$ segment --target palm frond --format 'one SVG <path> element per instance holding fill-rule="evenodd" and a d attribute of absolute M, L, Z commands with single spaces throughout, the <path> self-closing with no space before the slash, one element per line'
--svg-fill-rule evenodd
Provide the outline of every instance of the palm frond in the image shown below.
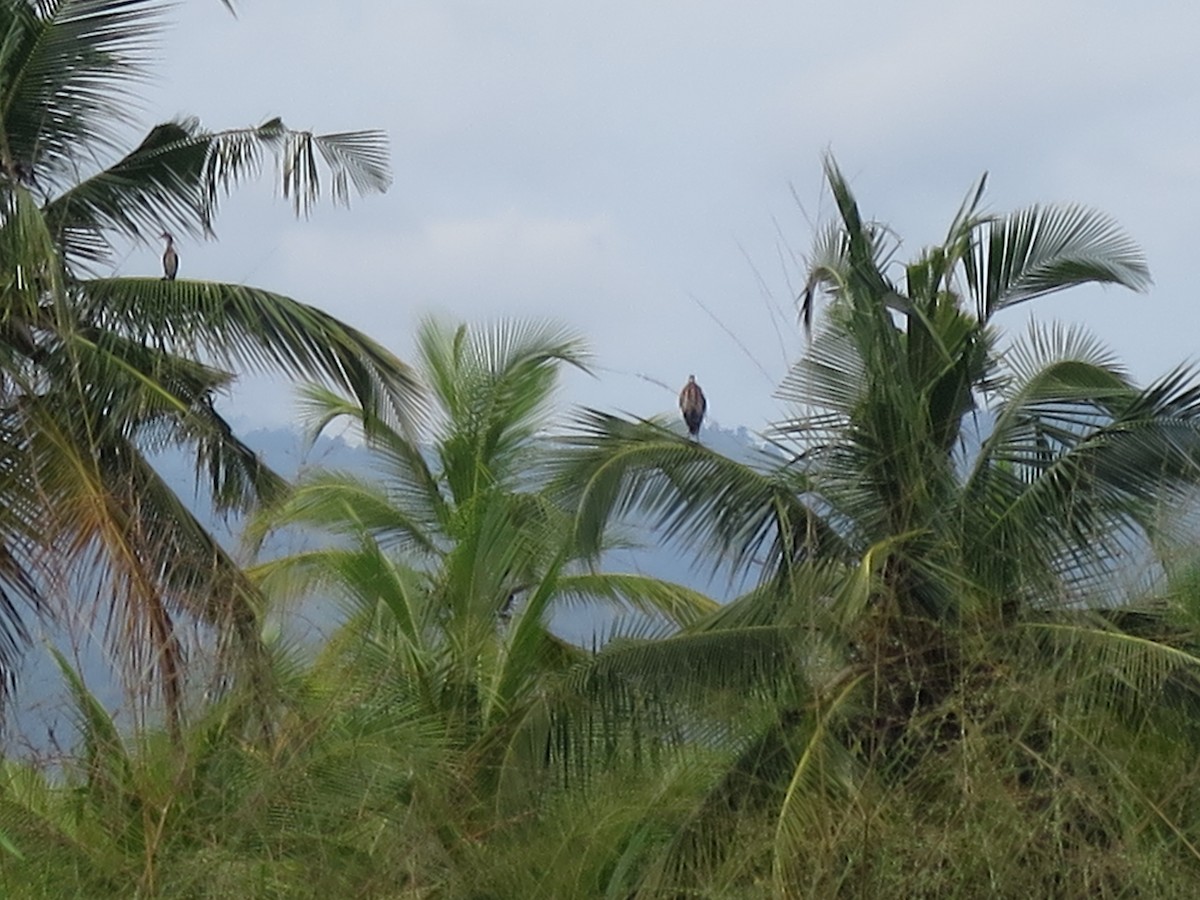
<path fill-rule="evenodd" d="M 383 486 L 350 473 L 316 472 L 305 478 L 282 500 L 267 510 L 246 528 L 245 540 L 254 545 L 260 544 L 267 530 L 299 526 L 324 530 L 333 534 L 355 536 L 364 532 L 371 535 L 382 547 L 427 557 L 438 555 L 442 550 L 436 533 L 439 523 L 391 496 Z"/>
<path fill-rule="evenodd" d="M 735 573 L 760 564 L 770 573 L 812 553 L 838 553 L 845 546 L 840 534 L 802 502 L 810 480 L 802 470 L 775 465 L 764 471 L 727 458 L 695 442 L 685 440 L 653 420 L 630 421 L 592 410 L 579 415 L 576 433 L 564 438 L 564 456 L 555 468 L 556 476 L 576 507 L 576 527 L 584 547 L 593 552 L 601 546 L 605 523 L 636 511 L 645 514 L 666 537 L 715 553 L 715 566 L 726 562 Z"/>
<path fill-rule="evenodd" d="M 777 426 L 778 431 L 786 434 L 801 431 L 819 441 L 822 436 L 846 423 L 850 414 L 857 408 L 867 386 L 865 382 L 866 367 L 853 338 L 842 329 L 828 328 L 822 330 L 812 341 L 806 354 L 792 367 L 776 392 L 776 396 L 788 402 L 797 412 L 797 417 Z"/>
<path fill-rule="evenodd" d="M 94 805 L 121 804 L 130 792 L 132 769 L 130 757 L 111 716 L 88 688 L 81 677 L 58 650 L 52 647 L 48 648 L 70 690 L 79 730 L 84 743 L 85 769 L 87 775 L 86 790 Z"/>
<path fill-rule="evenodd" d="M 86 297 L 85 314 L 98 325 L 178 353 L 214 359 L 229 367 L 280 371 L 293 376 L 326 380 L 351 393 L 373 415 L 385 415 L 402 427 L 414 429 L 425 407 L 421 389 L 409 367 L 369 337 L 316 308 L 264 290 L 237 285 L 194 281 L 165 281 L 141 278 L 89 279 L 78 286 Z"/>
<path fill-rule="evenodd" d="M 545 427 L 561 363 L 586 370 L 587 350 L 583 340 L 565 328 L 535 321 L 504 321 L 476 330 L 463 325 L 453 328 L 433 320 L 425 321 L 417 333 L 418 355 L 440 414 L 437 443 L 449 489 L 459 499 L 475 493 L 481 479 L 510 484 L 515 474 L 525 470 L 534 436 Z"/>
<path fill-rule="evenodd" d="M 40 501 L 30 518 L 41 528 L 40 544 L 55 556 L 58 577 L 93 592 L 97 606 L 106 610 L 106 636 L 126 668 L 124 674 L 144 692 L 155 686 L 165 693 L 171 713 L 178 717 L 184 682 L 184 645 L 175 620 L 180 614 L 209 625 L 249 656 L 256 654 L 258 595 L 223 549 L 163 481 L 131 441 L 76 414 L 78 407 L 55 396 L 27 400 L 22 411 L 19 454 L 24 461 L 21 473 L 35 489 Z"/>
<path fill-rule="evenodd" d="M 1100 610 L 1023 623 L 1020 630 L 1033 638 L 1038 652 L 1050 655 L 1065 673 L 1087 673 L 1091 680 L 1087 690 L 1074 691 L 1065 701 L 1084 714 L 1073 717 L 1077 727 L 1104 722 L 1104 716 L 1092 715 L 1097 711 L 1133 716 L 1134 721 L 1143 720 L 1150 710 L 1162 702 L 1169 684 L 1188 687 L 1194 696 L 1200 684 L 1200 659 L 1193 644 L 1176 642 L 1160 627 L 1157 634 L 1121 628 L 1114 618 Z"/>
<path fill-rule="evenodd" d="M 46 351 L 41 360 L 46 374 L 60 385 L 71 385 L 92 409 L 103 409 L 106 415 L 92 424 L 95 433 L 112 431 L 123 440 L 137 436 L 150 451 L 188 443 L 196 449 L 197 481 L 206 475 L 209 495 L 218 511 L 245 511 L 258 502 L 269 501 L 282 493 L 283 480 L 240 440 L 214 408 L 214 394 L 233 379 L 228 373 L 167 353 L 160 352 L 112 332 L 89 329 L 81 333 L 63 332 L 63 346 Z"/>
<path fill-rule="evenodd" d="M 822 842 L 822 836 L 836 831 L 844 816 L 838 814 L 853 798 L 855 764 L 843 746 L 831 734 L 834 725 L 866 675 L 847 679 L 836 695 L 810 713 L 811 721 L 799 746 L 795 765 L 778 813 L 773 852 L 773 878 L 776 890 L 782 896 L 788 893 L 790 887 L 807 881 L 819 883 L 819 873 L 805 872 L 804 846 Z"/>
<path fill-rule="evenodd" d="M 383 193 L 391 184 L 387 138 L 383 132 L 372 130 L 319 135 L 310 131 L 289 129 L 278 116 L 255 127 L 200 133 L 193 139 L 206 148 L 202 182 L 207 210 L 211 213 L 216 208 L 221 194 L 226 193 L 245 176 L 257 174 L 261 170 L 264 149 L 274 154 L 282 196 L 291 200 L 297 216 L 306 216 L 322 193 L 322 162 L 329 176 L 328 190 L 335 203 L 348 204 L 352 194 Z"/>
<path fill-rule="evenodd" d="M 701 704 L 712 699 L 713 693 L 742 697 L 793 694 L 802 683 L 802 632 L 794 628 L 773 626 L 730 627 L 711 631 L 687 631 L 657 640 L 611 640 L 578 677 L 594 690 L 615 681 L 634 685 L 657 696 L 671 696 Z"/>
<path fill-rule="evenodd" d="M 1109 217 L 1079 206 L 1033 207 L 985 222 L 970 252 L 964 258 L 964 270 L 971 295 L 975 300 L 978 320 L 985 321 L 1005 307 L 1073 286 L 1089 283 L 1115 284 L 1142 291 L 1152 283 L 1141 249 Z"/>
<path fill-rule="evenodd" d="M 638 574 L 601 572 L 558 576 L 555 592 L 556 604 L 600 602 L 610 603 L 622 610 L 634 610 L 645 615 L 659 615 L 679 626 L 688 625 L 720 608 L 718 604 L 706 595 L 677 584 Z"/>
<path fill-rule="evenodd" d="M 9 157 L 4 163 L 26 165 L 40 184 L 56 184 L 72 178 L 82 157 L 96 151 L 114 149 L 120 137 L 120 126 L 129 121 L 131 88 L 143 79 L 168 5 L 160 0 L 63 0 L 34 7 L 28 3 L 6 2 L 11 21 L 0 58 L 3 74 L 0 84 L 0 104 Z"/>
<path fill-rule="evenodd" d="M 109 168 L 75 184 L 45 204 L 43 214 L 68 257 L 90 263 L 107 259 L 111 231 L 142 242 L 155 237 L 164 229 L 198 237 L 210 232 L 211 212 L 206 206 L 201 176 L 207 151 L 204 142 L 196 139 L 198 124 L 193 120 L 160 124 L 151 130 L 138 147 Z"/>

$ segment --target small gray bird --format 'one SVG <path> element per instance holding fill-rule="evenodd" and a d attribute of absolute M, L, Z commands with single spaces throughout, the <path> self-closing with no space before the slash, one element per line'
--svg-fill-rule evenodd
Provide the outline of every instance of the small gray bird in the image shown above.
<path fill-rule="evenodd" d="M 173 237 L 171 233 L 165 231 L 160 235 L 166 242 L 166 246 L 162 258 L 164 274 L 163 280 L 175 280 L 179 265 L 179 256 L 173 245 Z"/>
<path fill-rule="evenodd" d="M 698 384 L 696 384 L 694 375 L 689 375 L 687 383 L 682 390 L 679 397 L 679 405 L 690 436 L 696 440 L 706 411 L 707 405 L 705 396 Z"/>

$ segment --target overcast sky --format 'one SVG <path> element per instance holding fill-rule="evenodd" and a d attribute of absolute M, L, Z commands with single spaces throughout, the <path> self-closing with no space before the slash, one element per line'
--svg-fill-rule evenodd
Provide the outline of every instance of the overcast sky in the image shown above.
<path fill-rule="evenodd" d="M 645 415 L 675 411 L 675 394 L 691 372 L 706 390 L 716 422 L 760 429 L 781 412 L 772 390 L 802 347 L 792 301 L 815 222 L 831 214 L 819 163 L 829 149 L 849 177 L 866 216 L 889 223 L 905 241 L 902 259 L 939 240 L 973 179 L 989 171 L 988 207 L 998 212 L 1035 202 L 1080 202 L 1110 213 L 1145 247 L 1157 285 L 1148 295 L 1088 289 L 1018 307 L 998 321 L 1020 332 L 1030 317 L 1087 322 L 1145 380 L 1196 354 L 1200 333 L 1193 282 L 1200 141 L 1200 7 L 1185 2 L 1027 2 L 710 2 L 703 0 L 619 0 L 581 5 L 564 0 L 243 0 L 236 20 L 215 0 L 189 0 L 173 13 L 145 123 L 193 113 L 212 128 L 255 124 L 279 114 L 290 126 L 325 131 L 378 127 L 390 135 L 395 183 L 387 195 L 359 199 L 349 211 L 325 204 L 300 223 L 265 182 L 243 190 L 218 219 L 219 243 L 183 243 L 181 276 L 253 283 L 324 307 L 408 357 L 414 324 L 430 312 L 473 322 L 512 316 L 552 317 L 577 328 L 592 342 L 598 379 L 570 378 L 563 400 Z M 288 394 L 247 383 L 229 410 L 244 425 L 286 423 L 293 408 Z M 135 249 L 120 264 L 123 275 L 158 271 L 158 247 Z"/>

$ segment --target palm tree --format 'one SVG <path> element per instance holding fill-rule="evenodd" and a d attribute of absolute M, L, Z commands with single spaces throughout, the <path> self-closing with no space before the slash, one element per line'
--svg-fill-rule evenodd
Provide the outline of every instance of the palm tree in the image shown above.
<path fill-rule="evenodd" d="M 317 431 L 340 419 L 357 425 L 378 465 L 380 479 L 323 471 L 308 473 L 280 503 L 265 510 L 248 533 L 258 541 L 272 528 L 301 525 L 337 537 L 332 543 L 263 563 L 252 571 L 270 596 L 287 599 L 319 587 L 348 601 L 352 613 L 328 649 L 318 679 L 331 680 L 348 709 L 390 702 L 440 720 L 462 768 L 465 789 L 481 798 L 528 801 L 527 778 L 536 779 L 551 752 L 551 697 L 571 694 L 570 672 L 586 659 L 585 652 L 556 636 L 549 627 L 554 610 L 596 602 L 682 626 L 716 607 L 712 601 L 688 589 L 638 574 L 602 572 L 583 564 L 567 510 L 555 504 L 547 489 L 551 402 L 561 366 L 586 366 L 583 341 L 562 329 L 540 324 L 503 322 L 488 329 L 451 328 L 428 320 L 417 333 L 417 367 L 433 406 L 430 429 L 415 439 L 322 387 L 307 391 L 308 409 Z"/>
<path fill-rule="evenodd" d="M 277 118 L 252 128 L 212 132 L 192 120 L 156 124 L 131 152 L 120 151 L 155 38 L 169 4 L 146 0 L 0 0 L 0 480 L 0 674 L 10 680 L 29 611 L 56 612 L 86 591 L 95 594 L 109 620 L 106 632 L 139 684 L 155 671 L 174 718 L 182 699 L 184 648 L 176 624 L 180 616 L 251 643 L 257 634 L 255 592 L 226 554 L 157 475 L 146 452 L 177 444 L 194 448 L 199 474 L 220 510 L 240 511 L 278 491 L 282 482 L 234 435 L 213 400 L 230 388 L 236 370 L 270 370 L 329 381 L 352 392 L 365 407 L 405 428 L 421 403 L 407 366 L 368 337 L 314 308 L 257 288 L 203 281 L 97 277 L 119 241 L 146 242 L 167 229 L 179 235 L 208 236 L 220 198 L 273 155 L 297 214 L 306 214 L 324 189 L 344 203 L 352 193 L 384 191 L 389 183 L 385 138 L 375 131 L 321 136 L 289 129 Z"/>
<path fill-rule="evenodd" d="M 1146 734 L 1119 717 L 1135 707 L 1148 716 L 1169 681 L 1191 696 L 1198 657 L 1195 630 L 1174 625 L 1164 602 L 1137 607 L 1112 588 L 1122 560 L 1145 559 L 1170 538 L 1162 511 L 1187 496 L 1200 478 L 1200 387 L 1186 368 L 1139 388 L 1113 356 L 1078 328 L 1034 326 L 1026 338 L 1004 346 L 992 319 L 1009 306 L 1089 281 L 1143 289 L 1150 279 L 1138 248 L 1104 216 L 1076 207 L 1036 207 L 1005 216 L 981 215 L 982 180 L 956 216 L 945 240 L 901 267 L 889 231 L 865 220 L 832 159 L 825 169 L 841 217 L 817 239 L 800 308 L 806 325 L 822 292 L 830 298 L 826 320 L 779 391 L 796 413 L 778 426 L 758 465 L 739 464 L 673 434 L 662 423 L 588 412 L 568 444 L 559 479 L 575 499 L 580 536 L 596 545 L 616 512 L 635 508 L 656 518 L 672 538 L 760 577 L 759 588 L 666 641 L 614 643 L 598 656 L 593 669 L 696 702 L 704 687 L 774 692 L 776 715 L 741 732 L 727 771 L 675 838 L 655 874 L 663 885 L 732 834 L 727 812 L 751 804 L 775 810 L 775 837 L 770 859 L 777 890 L 825 893 L 853 870 L 845 841 L 882 815 L 888 793 L 937 763 L 987 760 L 1017 785 L 1044 784 L 1076 766 L 1113 767 L 1115 733 L 1134 743 Z M 1121 801 L 1144 811 L 1156 805 L 1133 788 Z"/>

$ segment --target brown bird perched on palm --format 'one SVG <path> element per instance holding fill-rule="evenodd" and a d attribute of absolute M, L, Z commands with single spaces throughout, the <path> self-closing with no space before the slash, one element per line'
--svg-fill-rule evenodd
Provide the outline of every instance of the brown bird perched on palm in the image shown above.
<path fill-rule="evenodd" d="M 166 240 L 166 246 L 162 258 L 164 274 L 163 280 L 167 280 L 171 281 L 175 280 L 179 265 L 179 256 L 173 245 L 173 237 L 171 233 L 164 231 L 160 236 Z"/>
<path fill-rule="evenodd" d="M 696 384 L 694 375 L 689 375 L 687 384 L 683 388 L 679 396 L 679 406 L 690 435 L 692 439 L 696 439 L 706 412 L 707 404 L 705 396 L 698 384 Z"/>

